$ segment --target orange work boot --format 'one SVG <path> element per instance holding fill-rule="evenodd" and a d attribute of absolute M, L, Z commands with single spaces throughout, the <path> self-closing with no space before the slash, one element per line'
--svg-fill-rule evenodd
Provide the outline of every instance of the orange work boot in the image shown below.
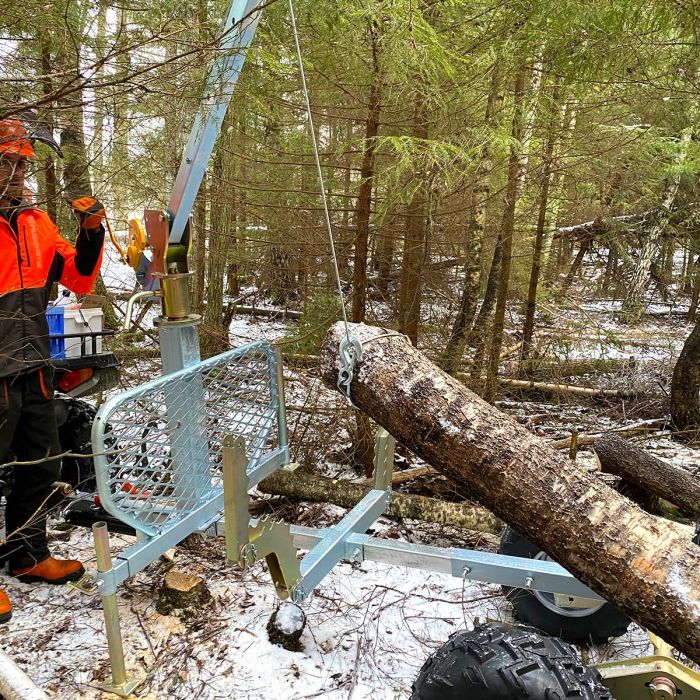
<path fill-rule="evenodd" d="M 37 582 L 41 582 L 53 584 L 61 584 L 79 579 L 84 573 L 84 569 L 81 563 L 75 560 L 63 560 L 50 557 L 37 564 L 24 568 L 10 570 L 11 575 L 26 583 Z"/>
<path fill-rule="evenodd" d="M 4 623 L 10 620 L 12 613 L 12 606 L 10 601 L 5 591 L 0 588 L 0 623 Z"/>

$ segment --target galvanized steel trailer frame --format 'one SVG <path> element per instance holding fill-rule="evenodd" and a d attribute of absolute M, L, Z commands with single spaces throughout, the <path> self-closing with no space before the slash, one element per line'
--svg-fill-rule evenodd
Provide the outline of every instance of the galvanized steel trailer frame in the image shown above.
<path fill-rule="evenodd" d="M 96 460 L 96 474 L 101 503 L 111 514 L 138 530 L 136 543 L 112 557 L 105 523 L 93 525 L 98 567 L 91 590 L 102 596 L 112 672 L 107 689 L 126 698 L 140 681 L 126 674 L 116 597 L 118 586 L 192 533 L 225 536 L 228 562 L 245 566 L 265 557 L 279 597 L 303 602 L 339 561 L 373 561 L 450 574 L 459 578 L 601 601 L 597 595 L 556 563 L 455 548 L 440 548 L 377 538 L 365 534 L 390 503 L 394 440 L 385 430 L 378 433 L 373 489 L 336 525 L 328 528 L 305 528 L 248 517 L 248 492 L 263 478 L 289 462 L 281 352 L 264 342 L 252 343 L 200 362 L 195 323 L 173 323 L 160 319 L 160 333 L 186 336 L 178 344 L 172 337 L 162 344 L 163 366 L 171 370 L 161 377 L 111 398 L 98 411 L 92 434 Z M 309 550 L 300 561 L 296 556 L 298 549 Z M 258 425 L 249 416 L 264 416 Z M 263 437 L 254 431 L 263 424 Z"/>

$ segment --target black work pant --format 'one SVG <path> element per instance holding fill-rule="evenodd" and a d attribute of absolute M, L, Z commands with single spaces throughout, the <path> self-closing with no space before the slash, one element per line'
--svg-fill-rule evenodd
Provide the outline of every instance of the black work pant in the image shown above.
<path fill-rule="evenodd" d="M 5 519 L 7 538 L 5 553 L 11 568 L 23 568 L 42 561 L 49 556 L 46 529 L 46 514 L 53 483 L 60 477 L 60 459 L 50 457 L 61 453 L 53 399 L 52 369 L 42 368 L 10 377 L 0 378 L 0 465 L 10 461 L 37 463 L 14 466 L 14 483 L 6 504 Z"/>

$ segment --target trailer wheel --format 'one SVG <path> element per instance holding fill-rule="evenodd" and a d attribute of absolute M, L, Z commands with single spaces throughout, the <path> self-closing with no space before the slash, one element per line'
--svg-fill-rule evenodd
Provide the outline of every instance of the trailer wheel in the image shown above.
<path fill-rule="evenodd" d="M 503 593 L 512 604 L 516 618 L 547 633 L 558 637 L 570 643 L 579 644 L 593 643 L 602 644 L 612 637 L 619 637 L 625 633 L 631 622 L 630 618 L 609 603 L 602 603 L 596 607 L 565 608 L 558 605 L 553 594 L 503 586 Z M 529 540 L 508 526 L 502 537 L 498 553 L 525 558 L 551 560 L 548 556 Z"/>
<path fill-rule="evenodd" d="M 442 647 L 426 661 L 413 685 L 411 700 L 514 700 L 521 697 L 530 700 L 563 700 L 571 697 L 580 700 L 613 700 L 612 695 L 604 686 L 597 670 L 582 665 L 573 648 L 561 641 L 528 627 L 511 627 L 499 622 L 477 626 L 473 631 L 457 633 Z"/>
<path fill-rule="evenodd" d="M 70 397 L 62 397 L 56 399 L 56 408 L 59 425 L 59 436 L 61 452 L 68 452 L 85 455 L 85 457 L 77 457 L 67 456 L 62 459 L 61 480 L 66 482 L 83 491 L 92 491 L 96 488 L 94 463 L 92 455 L 91 430 L 96 412 L 95 407 L 84 401 Z"/>

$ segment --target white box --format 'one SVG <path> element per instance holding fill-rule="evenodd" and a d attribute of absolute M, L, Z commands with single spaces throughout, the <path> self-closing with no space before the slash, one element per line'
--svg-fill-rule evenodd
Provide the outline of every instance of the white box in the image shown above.
<path fill-rule="evenodd" d="M 81 333 L 98 332 L 103 330 L 103 312 L 101 308 L 80 308 L 66 307 L 64 313 L 64 331 L 66 335 Z M 66 357 L 81 357 L 81 342 L 85 342 L 85 354 L 102 353 L 102 337 L 100 336 L 95 339 L 96 344 L 93 351 L 93 340 L 88 337 L 83 341 L 79 338 L 65 338 L 65 349 Z"/>

